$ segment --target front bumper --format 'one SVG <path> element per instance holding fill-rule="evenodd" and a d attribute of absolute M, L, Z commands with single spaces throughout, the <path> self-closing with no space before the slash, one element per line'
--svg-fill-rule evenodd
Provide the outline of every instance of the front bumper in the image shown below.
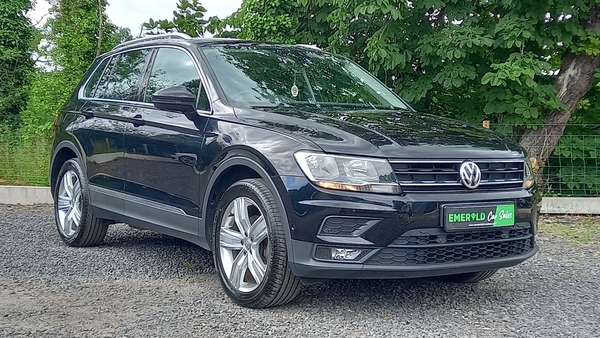
<path fill-rule="evenodd" d="M 521 190 L 486 192 L 475 192 L 416 193 L 393 196 L 387 195 L 333 191 L 315 187 L 302 177 L 282 177 L 289 199 L 285 202 L 290 226 L 290 249 L 289 262 L 293 273 L 299 277 L 332 279 L 345 278 L 413 278 L 473 272 L 514 266 L 533 256 L 538 250 L 535 240 L 539 210 L 533 192 Z M 440 206 L 446 204 L 460 205 L 475 203 L 515 203 L 516 223 L 513 227 L 493 228 L 455 232 L 446 232 L 441 224 Z M 333 259 L 322 254 L 334 248 L 360 250 L 360 254 L 355 260 L 343 261 Z"/>
<path fill-rule="evenodd" d="M 294 255 L 292 262 L 292 270 L 295 275 L 304 278 L 327 279 L 380 279 L 403 278 L 416 278 L 456 274 L 504 268 L 516 265 L 534 256 L 539 249 L 535 244 L 523 254 L 507 257 L 484 259 L 460 262 L 440 263 L 416 265 L 404 265 L 358 264 L 346 262 L 338 263 L 315 260 L 313 255 L 307 255 L 313 248 L 314 244 L 305 242 L 293 241 Z"/>

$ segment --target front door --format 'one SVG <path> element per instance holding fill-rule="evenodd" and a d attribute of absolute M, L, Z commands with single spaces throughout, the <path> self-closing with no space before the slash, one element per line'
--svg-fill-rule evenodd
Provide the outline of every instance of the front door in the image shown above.
<path fill-rule="evenodd" d="M 125 209 L 127 214 L 142 221 L 179 232 L 197 235 L 200 215 L 200 153 L 204 138 L 204 130 L 210 114 L 206 94 L 200 80 L 199 72 L 191 55 L 181 49 L 164 47 L 157 50 L 148 80 L 143 95 L 146 105 L 133 111 L 131 117 L 132 129 L 125 133 L 126 162 Z M 152 105 L 152 94 L 159 90 L 175 86 L 186 86 L 197 95 L 199 115 L 191 121 L 180 113 L 159 110 Z"/>

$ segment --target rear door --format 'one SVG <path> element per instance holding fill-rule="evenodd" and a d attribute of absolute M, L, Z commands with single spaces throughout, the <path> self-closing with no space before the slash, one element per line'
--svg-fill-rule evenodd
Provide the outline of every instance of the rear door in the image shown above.
<path fill-rule="evenodd" d="M 132 127 L 128 117 L 132 108 L 139 95 L 139 80 L 145 69 L 149 50 L 137 50 L 115 55 L 102 60 L 84 87 L 82 93 L 85 103 L 82 108 L 84 118 L 74 133 L 86 153 L 87 161 L 86 165 L 92 200 L 94 206 L 103 210 L 120 214 L 125 210 L 122 200 L 125 183 L 125 175 L 124 156 L 125 152 L 124 139 L 124 131 Z"/>
<path fill-rule="evenodd" d="M 157 49 L 143 93 L 145 106 L 134 111 L 132 115 L 132 128 L 125 133 L 126 162 L 125 207 L 126 213 L 133 218 L 181 233 L 197 235 L 200 215 L 200 153 L 204 138 L 204 131 L 210 112 L 206 93 L 201 83 L 199 71 L 195 60 L 190 53 L 182 49 L 173 47 L 163 47 Z M 152 94 L 162 89 L 174 86 L 185 86 L 197 95 L 198 116 L 192 120 L 179 113 L 159 110 L 152 105 Z"/>

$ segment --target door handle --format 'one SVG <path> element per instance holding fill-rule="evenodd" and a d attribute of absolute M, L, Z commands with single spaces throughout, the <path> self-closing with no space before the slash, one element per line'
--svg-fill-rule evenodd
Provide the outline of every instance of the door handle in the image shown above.
<path fill-rule="evenodd" d="M 141 114 L 137 114 L 132 118 L 132 122 L 135 127 L 143 126 L 145 124 L 145 120 L 144 120 L 142 115 Z"/>
<path fill-rule="evenodd" d="M 92 108 L 87 108 L 82 111 L 83 114 L 87 119 L 92 118 L 94 117 L 94 113 Z"/>

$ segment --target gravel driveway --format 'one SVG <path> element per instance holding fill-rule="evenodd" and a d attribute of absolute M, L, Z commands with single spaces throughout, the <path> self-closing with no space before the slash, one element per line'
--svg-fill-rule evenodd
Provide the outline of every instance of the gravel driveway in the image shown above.
<path fill-rule="evenodd" d="M 256 337 L 273 336 L 328 337 L 600 337 L 600 247 L 594 244 L 575 245 L 564 239 L 542 234 L 537 238 L 542 249 L 534 258 L 519 266 L 503 270 L 490 280 L 474 285 L 445 284 L 430 280 L 336 281 L 309 287 L 291 304 L 273 309 L 251 310 L 233 305 L 222 290 L 213 268 L 211 254 L 187 242 L 145 231 L 134 230 L 124 225 L 111 226 L 103 245 L 93 248 L 70 248 L 63 245 L 56 234 L 51 206 L 20 207 L 0 205 L 0 337 L 143 337 L 147 336 L 170 337 Z"/>

